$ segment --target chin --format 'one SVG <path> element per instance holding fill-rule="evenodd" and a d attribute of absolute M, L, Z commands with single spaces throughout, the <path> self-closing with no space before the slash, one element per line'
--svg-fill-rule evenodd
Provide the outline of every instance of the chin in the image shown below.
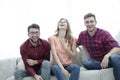
<path fill-rule="evenodd" d="M 35 43 L 38 41 L 36 40 L 31 40 Z"/>

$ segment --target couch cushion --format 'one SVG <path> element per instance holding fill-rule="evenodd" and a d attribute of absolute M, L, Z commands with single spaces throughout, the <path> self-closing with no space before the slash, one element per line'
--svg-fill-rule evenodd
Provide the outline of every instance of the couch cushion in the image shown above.
<path fill-rule="evenodd" d="M 114 77 L 113 72 L 113 68 L 109 68 L 105 69 L 101 69 L 100 72 L 101 80 L 115 80 Z"/>
<path fill-rule="evenodd" d="M 79 80 L 101 80 L 100 77 L 100 73 L 99 72 L 101 71 L 97 70 L 82 70 L 84 71 L 80 71 Z M 106 80 L 107 80 L 107 79 L 106 78 Z"/>
<path fill-rule="evenodd" d="M 23 78 L 23 80 L 36 80 L 31 76 Z M 8 80 L 15 80 L 14 77 L 15 76 L 12 76 L 7 79 Z"/>

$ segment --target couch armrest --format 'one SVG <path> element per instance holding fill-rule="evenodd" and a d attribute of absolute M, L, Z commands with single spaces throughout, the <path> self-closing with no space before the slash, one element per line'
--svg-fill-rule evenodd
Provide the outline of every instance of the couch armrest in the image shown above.
<path fill-rule="evenodd" d="M 0 79 L 5 80 L 9 77 L 13 75 L 16 68 L 16 58 L 9 58 L 11 59 L 6 59 L 0 60 Z"/>
<path fill-rule="evenodd" d="M 82 62 L 86 59 L 90 59 L 90 56 L 88 52 L 84 46 L 80 46 L 77 48 L 79 48 L 81 52 L 81 56 L 80 54 L 82 61 Z"/>

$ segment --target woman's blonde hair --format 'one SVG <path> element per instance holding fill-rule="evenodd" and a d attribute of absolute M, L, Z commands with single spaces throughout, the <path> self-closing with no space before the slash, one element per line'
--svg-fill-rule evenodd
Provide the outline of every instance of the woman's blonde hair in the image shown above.
<path fill-rule="evenodd" d="M 61 18 L 58 22 L 56 31 L 54 32 L 56 32 L 55 36 L 58 36 L 59 32 L 59 22 L 63 20 L 65 20 L 67 23 L 67 28 L 65 37 L 66 41 L 69 41 L 67 42 L 71 45 L 73 41 L 73 38 L 71 30 L 70 25 L 67 19 L 63 18 Z"/>

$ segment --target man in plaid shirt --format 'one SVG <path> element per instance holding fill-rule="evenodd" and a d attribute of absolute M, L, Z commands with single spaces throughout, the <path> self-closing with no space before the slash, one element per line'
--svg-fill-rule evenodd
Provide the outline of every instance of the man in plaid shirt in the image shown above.
<path fill-rule="evenodd" d="M 86 69 L 91 70 L 106 68 L 113 67 L 114 74 L 115 78 L 115 80 L 120 80 L 120 47 L 117 41 L 112 37 L 110 33 L 102 29 L 96 27 L 97 22 L 96 19 L 95 15 L 91 13 L 89 13 L 84 16 L 84 23 L 87 29 L 88 30 L 83 31 L 80 33 L 77 41 L 77 45 L 80 46 L 78 45 L 83 45 L 88 51 L 90 55 L 91 59 L 88 59 L 84 60 L 83 64 Z"/>

